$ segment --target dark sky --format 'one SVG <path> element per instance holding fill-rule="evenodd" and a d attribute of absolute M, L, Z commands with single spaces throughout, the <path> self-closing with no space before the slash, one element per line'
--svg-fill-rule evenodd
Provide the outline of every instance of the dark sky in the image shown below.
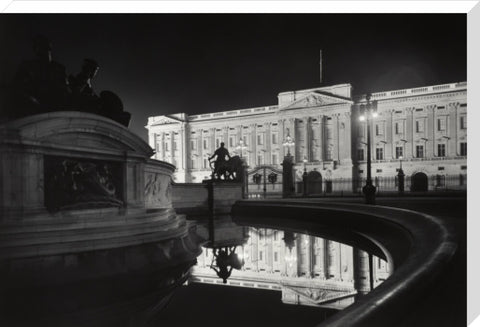
<path fill-rule="evenodd" d="M 95 58 L 102 68 L 93 83 L 96 91 L 112 90 L 122 98 L 126 110 L 134 114 L 130 125 L 133 131 L 146 138 L 145 126 L 148 116 L 182 112 L 190 114 L 228 110 L 276 104 L 278 92 L 319 86 L 319 50 L 324 49 L 325 84 L 352 83 L 355 93 L 371 92 L 461 81 L 466 81 L 466 14 L 281 14 L 123 14 L 119 15 L 87 14 L 0 14 L 0 83 L 7 83 L 12 77 L 18 64 L 23 60 L 33 58 L 31 37 L 39 33 L 52 39 L 54 60 L 64 64 L 69 74 L 78 73 L 83 58 Z"/>

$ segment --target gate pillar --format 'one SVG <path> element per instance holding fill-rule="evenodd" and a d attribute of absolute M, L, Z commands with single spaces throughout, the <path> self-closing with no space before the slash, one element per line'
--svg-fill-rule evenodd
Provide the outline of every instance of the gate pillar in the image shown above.
<path fill-rule="evenodd" d="M 284 158 L 282 165 L 283 167 L 283 198 L 289 197 L 293 195 L 295 190 L 294 184 L 293 167 L 294 163 L 293 162 L 293 158 L 294 157 L 289 154 L 287 154 Z"/>

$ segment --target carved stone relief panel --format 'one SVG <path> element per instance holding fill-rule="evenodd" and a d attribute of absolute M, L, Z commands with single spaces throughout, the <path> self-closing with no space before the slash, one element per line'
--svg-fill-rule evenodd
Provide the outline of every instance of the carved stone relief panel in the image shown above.
<path fill-rule="evenodd" d="M 145 172 L 145 201 L 146 207 L 154 208 L 171 207 L 171 186 L 170 177 L 164 174 L 151 172 Z"/>
<path fill-rule="evenodd" d="M 45 205 L 48 210 L 53 211 L 64 209 L 77 209 L 97 207 L 119 206 L 123 206 L 123 192 L 122 187 L 123 183 L 122 168 L 121 163 L 94 160 L 49 156 L 45 156 L 44 162 L 45 190 Z"/>

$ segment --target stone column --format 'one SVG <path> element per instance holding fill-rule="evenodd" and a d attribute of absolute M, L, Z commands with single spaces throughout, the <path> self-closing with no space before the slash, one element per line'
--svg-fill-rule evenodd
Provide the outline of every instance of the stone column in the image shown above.
<path fill-rule="evenodd" d="M 251 146 L 252 160 L 251 158 L 252 165 L 253 167 L 257 166 L 257 140 L 256 125 L 258 124 L 251 124 L 250 127 L 251 131 L 250 135 L 251 141 Z"/>
<path fill-rule="evenodd" d="M 307 277 L 314 278 L 313 259 L 314 250 L 313 252 L 314 243 L 313 245 L 315 239 L 313 236 L 307 235 L 308 242 L 307 247 L 307 259 L 308 263 L 307 267 L 308 271 L 307 273 Z"/>
<path fill-rule="evenodd" d="M 324 127 L 324 117 L 325 116 L 321 115 L 319 117 L 318 115 L 319 127 L 319 134 L 318 132 L 319 137 L 318 144 L 319 146 L 317 150 L 319 155 L 318 157 L 320 161 L 323 161 L 324 159 L 324 147 L 325 137 L 324 132 L 325 134 Z"/>
<path fill-rule="evenodd" d="M 265 164 L 272 164 L 272 153 L 271 134 L 271 122 L 266 122 L 268 123 L 265 123 L 266 128 L 264 129 L 266 130 L 265 135 L 265 141 L 264 139 L 265 145 L 265 151 L 266 149 L 264 156 L 265 156 L 264 161 Z"/>
<path fill-rule="evenodd" d="M 448 157 L 454 157 L 459 155 L 458 142 L 458 137 L 457 133 L 458 127 L 458 113 L 459 103 L 457 102 L 455 103 L 449 103 L 448 106 L 449 117 L 447 124 L 447 136 L 449 137 L 448 144 Z"/>
<path fill-rule="evenodd" d="M 174 141 L 175 137 L 175 133 L 172 129 L 172 131 L 170 131 L 170 150 L 171 158 L 171 162 L 172 164 L 175 157 Z M 178 170 L 179 167 L 178 162 L 176 162 L 175 165 Z"/>
<path fill-rule="evenodd" d="M 353 270 L 354 287 L 360 296 L 367 294 L 370 290 L 369 275 L 369 271 L 368 254 L 365 252 L 354 247 L 353 252 Z"/>
<path fill-rule="evenodd" d="M 427 123 L 425 127 L 427 130 L 427 135 L 428 140 L 425 144 L 425 152 L 424 156 L 428 158 L 434 158 L 435 154 L 435 133 L 436 123 L 435 118 L 436 120 L 435 110 L 436 106 L 434 105 L 429 105 L 425 108 L 428 114 L 427 119 Z"/>
<path fill-rule="evenodd" d="M 279 152 L 279 161 L 282 160 L 283 160 L 283 158 L 286 154 L 283 144 L 285 141 L 286 136 L 285 133 L 285 119 L 279 119 L 278 122 L 278 132 Z"/>
<path fill-rule="evenodd" d="M 343 135 L 342 139 L 343 139 L 342 145 L 343 151 L 342 150 L 343 156 L 342 154 L 341 160 L 346 161 L 346 163 L 351 164 L 352 160 L 352 153 L 351 142 L 352 138 L 351 129 L 351 113 L 349 112 L 345 112 L 343 116 L 343 122 L 344 126 L 343 131 Z"/>
<path fill-rule="evenodd" d="M 340 137 L 340 123 L 339 118 L 340 114 L 336 113 L 334 116 L 333 134 L 334 140 L 334 155 L 333 159 L 339 161 L 339 160 L 341 156 Z"/>
<path fill-rule="evenodd" d="M 388 135 L 388 139 L 385 141 L 390 145 L 385 147 L 385 158 L 389 159 L 394 157 L 395 151 L 395 144 L 396 138 L 394 122 L 394 111 L 396 110 L 387 110 L 389 111 L 385 111 L 386 119 L 387 122 L 388 120 L 388 126 L 386 126 L 386 130 L 389 131 Z"/>
<path fill-rule="evenodd" d="M 188 134 L 189 130 L 188 125 L 185 124 L 181 130 L 180 135 L 181 145 L 180 143 L 181 151 L 180 151 L 182 158 L 182 167 L 185 171 L 185 175 L 187 176 L 188 175 L 188 171 L 190 167 L 189 160 L 191 152 L 189 146 L 187 146 L 187 142 L 189 142 Z"/>
<path fill-rule="evenodd" d="M 201 169 L 205 168 L 203 166 L 203 158 L 204 160 L 203 151 L 204 153 L 203 144 L 203 129 L 200 129 L 195 132 L 199 134 L 197 143 L 198 151 L 198 155 L 200 159 L 200 164 L 199 168 Z"/>
<path fill-rule="evenodd" d="M 406 158 L 413 158 L 414 156 L 413 150 L 414 146 L 414 118 L 413 113 L 414 109 L 415 108 L 411 107 L 405 109 L 406 113 L 406 118 L 404 121 L 404 127 L 405 139 L 407 142 L 403 144 L 404 148 L 404 152 L 403 157 Z"/>
<path fill-rule="evenodd" d="M 210 155 L 211 157 L 216 149 L 216 128 L 214 127 L 210 129 L 211 133 L 210 138 L 211 142 L 210 143 Z"/>
<path fill-rule="evenodd" d="M 304 143 L 305 151 L 304 155 L 309 163 L 310 161 L 311 163 L 311 146 L 312 142 L 310 138 L 310 117 L 305 117 L 303 118 L 304 124 L 304 134 L 305 132 L 304 139 Z"/>
<path fill-rule="evenodd" d="M 232 149 L 229 148 L 229 128 L 228 126 L 224 126 L 223 129 L 223 142 L 225 143 L 225 147 L 227 148 L 229 152 L 232 152 Z"/>
<path fill-rule="evenodd" d="M 295 139 L 295 149 L 294 153 L 295 157 L 294 161 L 298 163 L 302 161 L 303 159 L 301 156 L 301 146 L 304 144 L 300 144 L 300 137 L 299 124 L 298 119 L 294 119 L 293 123 L 294 125 L 293 130 L 294 128 L 294 134 L 293 138 Z"/>
<path fill-rule="evenodd" d="M 330 276 L 329 271 L 329 255 L 330 251 L 329 246 L 329 241 L 325 239 L 323 240 L 324 242 L 323 246 L 324 252 L 323 256 L 324 260 L 323 262 L 324 270 L 324 277 L 325 279 L 329 279 Z"/>
<path fill-rule="evenodd" d="M 321 279 L 325 279 L 326 275 L 325 274 L 325 240 L 322 238 L 314 238 L 315 240 L 315 249 L 314 253 L 316 257 L 320 257 L 316 263 L 319 267 L 319 276 Z"/>

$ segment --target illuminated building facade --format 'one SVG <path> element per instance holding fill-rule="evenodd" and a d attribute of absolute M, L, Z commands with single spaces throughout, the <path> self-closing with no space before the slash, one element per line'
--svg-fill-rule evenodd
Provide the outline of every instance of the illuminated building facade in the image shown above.
<path fill-rule="evenodd" d="M 306 167 L 310 179 L 319 182 L 309 193 L 318 193 L 336 191 L 357 191 L 366 175 L 366 123 L 359 120 L 361 105 L 366 103 L 366 95 L 353 96 L 350 83 L 309 89 L 279 93 L 277 105 L 195 115 L 179 114 L 150 117 L 148 123 L 149 144 L 155 149 L 154 159 L 167 161 L 177 166 L 175 181 L 199 183 L 211 175 L 208 159 L 223 141 L 231 154 L 239 154 L 240 139 L 246 149 L 241 152 L 251 169 L 260 165 L 269 165 L 279 168 L 282 161 L 288 150 L 283 144 L 289 135 L 295 143 L 290 152 L 294 156 L 297 181 L 301 181 L 301 176 Z M 372 146 L 372 175 L 378 180 L 392 178 L 392 183 L 382 186 L 394 190 L 396 186 L 393 181 L 401 164 L 406 175 L 406 190 L 428 191 L 448 186 L 452 189 L 466 189 L 467 135 L 467 82 L 431 86 L 373 93 L 370 100 L 376 104 L 378 116 L 371 124 Z M 344 180 L 341 184 L 330 182 Z"/>

